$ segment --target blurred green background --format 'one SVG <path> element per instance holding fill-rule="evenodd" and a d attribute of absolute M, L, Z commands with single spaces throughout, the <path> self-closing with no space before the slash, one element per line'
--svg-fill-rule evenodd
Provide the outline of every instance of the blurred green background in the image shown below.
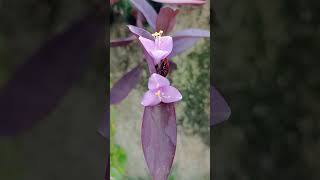
<path fill-rule="evenodd" d="M 278 0 L 260 1 L 245 0 L 243 1 L 226 0 L 215 2 L 214 7 L 216 14 L 216 22 L 214 29 L 215 58 L 212 68 L 214 84 L 221 90 L 231 107 L 232 112 L 230 120 L 225 123 L 213 128 L 213 138 L 211 142 L 213 150 L 212 157 L 213 174 L 217 180 L 268 180 L 272 179 L 291 180 L 299 180 L 303 179 L 314 180 L 320 179 L 319 163 L 320 147 L 320 63 L 319 59 L 320 37 L 319 25 L 320 19 L 320 1 L 306 0 Z"/>

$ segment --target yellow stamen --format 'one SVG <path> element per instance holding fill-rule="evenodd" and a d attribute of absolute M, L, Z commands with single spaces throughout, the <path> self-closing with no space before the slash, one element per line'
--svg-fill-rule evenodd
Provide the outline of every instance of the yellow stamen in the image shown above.
<path fill-rule="evenodd" d="M 159 32 L 155 32 L 155 33 L 151 35 L 154 36 L 156 38 L 161 37 L 163 33 L 163 31 L 161 29 Z"/>
<path fill-rule="evenodd" d="M 160 97 L 160 93 L 161 93 L 159 89 L 155 94 L 156 96 Z"/>

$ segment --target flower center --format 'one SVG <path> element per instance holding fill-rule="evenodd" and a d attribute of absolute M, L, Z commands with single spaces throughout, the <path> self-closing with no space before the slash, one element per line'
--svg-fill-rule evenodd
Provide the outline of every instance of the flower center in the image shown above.
<path fill-rule="evenodd" d="M 161 92 L 160 91 L 159 89 L 155 94 L 156 96 L 160 97 Z"/>
<path fill-rule="evenodd" d="M 161 29 L 159 32 L 154 32 L 156 33 L 152 34 L 153 37 L 158 38 L 162 36 L 163 32 Z"/>

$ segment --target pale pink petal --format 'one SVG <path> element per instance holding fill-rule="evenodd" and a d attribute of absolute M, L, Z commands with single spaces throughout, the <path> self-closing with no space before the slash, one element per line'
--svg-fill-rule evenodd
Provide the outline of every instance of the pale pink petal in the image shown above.
<path fill-rule="evenodd" d="M 165 103 L 170 103 L 178 101 L 182 99 L 182 96 L 180 92 L 174 87 L 170 86 L 166 86 L 166 87 L 161 88 L 161 101 Z"/>
<path fill-rule="evenodd" d="M 159 88 L 162 87 L 169 86 L 170 84 L 169 80 L 166 78 L 158 74 L 154 73 L 150 76 L 150 77 L 148 81 L 148 87 L 150 90 L 154 90 Z"/>
<path fill-rule="evenodd" d="M 149 53 L 152 53 L 150 54 L 153 58 L 155 66 L 156 65 L 160 63 L 162 59 L 166 58 L 170 53 L 171 52 L 160 50 L 153 50 Z"/>
<path fill-rule="evenodd" d="M 157 49 L 162 50 L 168 52 L 168 54 L 170 54 L 173 48 L 173 41 L 172 37 L 168 36 L 162 36 L 164 37 L 159 37 L 155 39 L 155 44 Z"/>
<path fill-rule="evenodd" d="M 160 103 L 160 97 L 156 96 L 156 91 L 152 90 L 150 90 L 146 92 L 143 97 L 141 103 L 144 106 L 152 106 L 156 105 Z"/>
<path fill-rule="evenodd" d="M 155 50 L 156 46 L 155 48 L 155 42 L 151 40 L 140 36 L 139 39 L 142 44 L 149 54 L 150 54 L 151 51 Z"/>

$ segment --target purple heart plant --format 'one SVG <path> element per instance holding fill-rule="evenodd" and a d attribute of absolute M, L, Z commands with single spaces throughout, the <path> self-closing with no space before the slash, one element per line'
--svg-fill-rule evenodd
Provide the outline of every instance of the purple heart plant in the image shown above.
<path fill-rule="evenodd" d="M 171 35 L 170 33 L 176 22 L 176 16 L 179 11 L 176 5 L 197 5 L 206 3 L 202 0 L 177 0 L 170 4 L 170 1 L 164 0 L 157 0 L 156 2 L 168 3 L 170 6 L 163 6 L 160 10 L 158 14 L 146 0 L 129 0 L 133 5 L 144 17 L 153 32 L 153 34 L 145 30 L 141 22 L 141 18 L 137 18 L 137 26 L 127 25 L 133 35 L 127 38 L 123 38 L 111 41 L 111 47 L 123 46 L 129 44 L 135 40 L 137 40 L 144 53 L 144 57 L 147 62 L 150 76 L 148 82 L 148 89 L 142 97 L 141 103 L 144 107 L 144 111 L 142 119 L 141 139 L 145 159 L 153 180 L 167 180 L 175 154 L 176 147 L 177 133 L 175 106 L 175 102 L 180 101 L 182 96 L 178 89 L 172 86 L 167 78 L 168 72 L 177 65 L 170 60 L 175 56 L 183 52 L 194 45 L 200 38 L 206 37 L 210 37 L 210 31 L 195 28 L 185 29 Z M 110 104 L 117 104 L 127 97 L 130 92 L 137 84 L 142 71 L 142 67 L 139 63 L 137 66 L 127 73 L 115 83 L 110 92 Z M 224 101 L 222 97 L 217 104 L 222 100 Z"/>

